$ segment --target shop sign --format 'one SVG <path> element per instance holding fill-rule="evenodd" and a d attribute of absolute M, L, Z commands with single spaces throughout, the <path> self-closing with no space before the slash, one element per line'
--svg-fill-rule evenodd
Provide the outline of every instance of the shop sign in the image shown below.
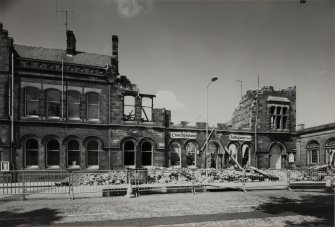
<path fill-rule="evenodd" d="M 244 135 L 230 134 L 229 136 L 229 140 L 232 141 L 251 141 L 251 139 L 252 139 L 250 135 Z"/>
<path fill-rule="evenodd" d="M 178 139 L 176 138 L 183 139 L 196 139 L 197 135 L 197 133 L 185 132 L 170 132 L 170 137 L 174 139 Z"/>

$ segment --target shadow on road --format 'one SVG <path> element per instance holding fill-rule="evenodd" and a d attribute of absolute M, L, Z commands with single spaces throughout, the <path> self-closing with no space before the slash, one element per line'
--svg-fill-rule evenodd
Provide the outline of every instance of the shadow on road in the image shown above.
<path fill-rule="evenodd" d="M 272 202 L 269 202 L 259 205 L 256 209 L 263 212 L 271 214 L 280 214 L 286 212 L 292 212 L 300 215 L 309 216 L 313 216 L 319 220 L 312 222 L 293 223 L 289 221 L 286 221 L 287 226 L 299 226 L 303 227 L 310 226 L 334 226 L 334 193 L 325 193 L 318 195 L 303 195 L 298 199 L 292 199 L 284 197 L 271 197 L 268 199 Z"/>
<path fill-rule="evenodd" d="M 55 209 L 43 208 L 44 209 L 40 209 L 27 212 L 20 213 L 18 210 L 10 211 L 6 211 L 0 212 L 0 226 L 12 227 L 17 226 L 28 225 L 32 226 L 41 225 L 49 225 L 58 220 L 62 217 L 58 216 L 60 212 Z"/>

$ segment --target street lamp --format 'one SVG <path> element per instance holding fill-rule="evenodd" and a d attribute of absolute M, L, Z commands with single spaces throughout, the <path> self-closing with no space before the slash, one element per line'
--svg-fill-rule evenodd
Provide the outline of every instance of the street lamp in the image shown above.
<path fill-rule="evenodd" d="M 206 138 L 207 144 L 206 142 L 205 158 L 205 169 L 207 164 L 206 160 L 207 162 L 206 156 L 208 152 L 208 142 L 210 141 L 207 141 L 208 137 L 208 102 L 209 104 L 208 98 L 208 94 L 209 86 L 214 82 L 218 80 L 218 77 L 213 77 L 212 79 L 211 77 L 211 81 L 210 81 L 207 86 L 206 101 L 207 106 L 206 110 L 207 110 L 206 118 L 207 116 L 206 121 Z"/>

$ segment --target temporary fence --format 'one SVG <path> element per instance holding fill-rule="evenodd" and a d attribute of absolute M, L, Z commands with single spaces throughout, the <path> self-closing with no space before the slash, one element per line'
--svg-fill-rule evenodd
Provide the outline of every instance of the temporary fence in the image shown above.
<path fill-rule="evenodd" d="M 6 195 L 16 195 L 37 194 L 70 194 L 69 182 L 71 175 L 69 172 L 65 171 L 10 171 L 6 172 L 1 172 L 0 177 L 0 193 Z"/>
<path fill-rule="evenodd" d="M 218 190 L 230 188 L 246 191 L 252 189 L 292 188 L 307 187 L 325 187 L 328 180 L 333 183 L 335 174 L 330 169 L 326 170 L 290 169 L 283 170 L 273 169 L 264 169 L 262 170 L 254 168 L 240 170 L 230 169 L 189 169 L 181 168 L 177 169 L 165 168 L 153 168 L 151 169 L 133 169 L 113 170 L 75 171 L 39 170 L 33 171 L 21 170 L 4 172 L 0 172 L 0 194 L 9 195 L 46 194 L 67 194 L 71 199 L 81 194 L 90 193 L 102 193 L 103 196 L 108 196 L 125 195 L 131 193 L 138 196 L 146 194 L 159 193 L 191 192 L 194 193 L 209 190 Z"/>

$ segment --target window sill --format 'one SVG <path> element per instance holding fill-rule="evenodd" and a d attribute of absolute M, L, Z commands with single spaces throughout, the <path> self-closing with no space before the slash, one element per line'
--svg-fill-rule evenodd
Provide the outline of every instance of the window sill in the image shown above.
<path fill-rule="evenodd" d="M 124 165 L 125 168 L 135 169 L 135 165 Z"/>
<path fill-rule="evenodd" d="M 79 169 L 81 167 L 78 165 L 74 165 L 76 166 L 69 166 L 66 168 L 71 169 Z"/>
<path fill-rule="evenodd" d="M 36 115 L 27 115 L 22 118 L 24 119 L 28 119 L 26 120 L 32 119 L 37 120 L 41 119 L 40 116 Z"/>
<path fill-rule="evenodd" d="M 81 121 L 81 119 L 79 118 L 73 118 L 69 117 L 68 120 L 71 121 Z"/>
<path fill-rule="evenodd" d="M 32 166 L 27 166 L 26 165 L 25 170 L 37 170 L 38 169 L 38 165 L 34 165 Z"/>
<path fill-rule="evenodd" d="M 59 169 L 59 165 L 54 165 L 56 166 L 47 166 L 47 169 Z"/>
<path fill-rule="evenodd" d="M 90 165 L 92 166 L 87 166 L 87 169 L 94 170 L 98 170 L 99 169 L 99 165 Z"/>
<path fill-rule="evenodd" d="M 87 123 L 100 123 L 100 119 L 87 119 Z"/>
<path fill-rule="evenodd" d="M 47 117 L 47 120 L 60 120 L 60 117 L 52 116 L 51 117 Z"/>

